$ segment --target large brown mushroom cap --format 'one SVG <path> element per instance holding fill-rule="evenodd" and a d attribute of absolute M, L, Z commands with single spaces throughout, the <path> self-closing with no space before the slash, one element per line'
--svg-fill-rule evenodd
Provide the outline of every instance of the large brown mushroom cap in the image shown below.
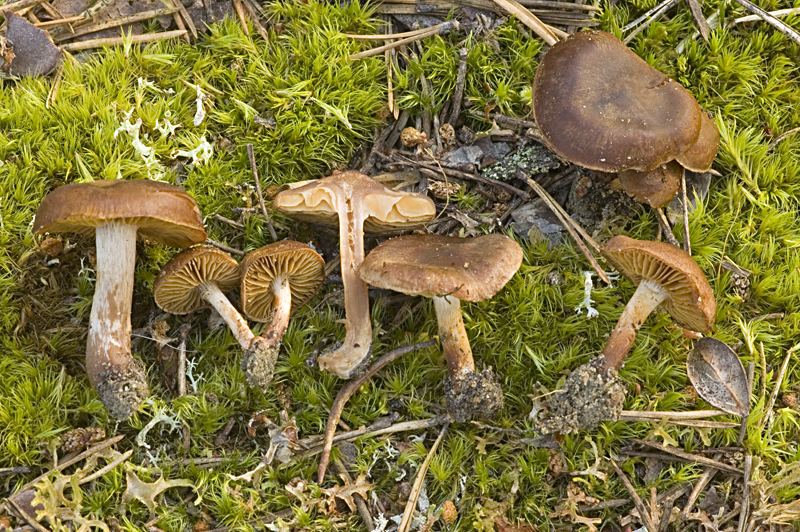
<path fill-rule="evenodd" d="M 498 234 L 490 234 L 475 238 L 458 238 L 435 235 L 407 235 L 385 241 L 370 252 L 358 270 L 361 278 L 371 285 L 412 295 L 434 296 L 451 295 L 461 300 L 475 302 L 490 298 L 500 290 L 513 276 L 520 267 L 523 254 L 519 245 L 508 237 Z"/>
<path fill-rule="evenodd" d="M 536 122 L 551 149 L 566 160 L 597 171 L 616 172 L 627 169 L 646 171 L 679 157 L 694 145 L 700 133 L 702 111 L 693 97 L 686 89 L 648 64 L 612 35 L 599 31 L 587 31 L 574 34 L 554 45 L 545 55 L 537 70 L 533 86 L 533 109 Z"/>
<path fill-rule="evenodd" d="M 686 152 L 675 160 L 688 170 L 699 173 L 706 172 L 710 169 L 719 149 L 720 137 L 719 131 L 714 118 L 705 111 L 701 111 L 702 120 L 700 133 L 698 138 L 694 145 Z"/>
<path fill-rule="evenodd" d="M 315 251 L 308 246 L 299 242 L 286 240 L 268 245 L 248 253 L 241 262 L 241 298 L 242 312 L 253 321 L 266 322 L 271 318 L 274 295 L 271 282 L 277 277 L 283 277 L 289 280 L 293 311 L 306 303 L 318 292 L 325 278 L 323 258 Z"/>
<path fill-rule="evenodd" d="M 238 285 L 240 272 L 239 265 L 229 254 L 210 246 L 198 246 L 184 251 L 173 257 L 160 271 L 154 283 L 153 293 L 156 304 L 168 313 L 183 315 L 209 305 L 202 297 L 198 289 L 203 283 L 214 282 L 222 292 L 230 291 Z"/>
<path fill-rule="evenodd" d="M 395 191 L 365 175 L 355 171 L 338 172 L 300 187 L 282 191 L 275 197 L 275 208 L 299 220 L 338 227 L 337 203 L 335 195 L 360 196 L 360 208 L 366 216 L 364 223 L 364 231 L 368 233 L 382 234 L 418 228 L 432 219 L 436 213 L 435 206 L 432 200 L 423 194 Z"/>
<path fill-rule="evenodd" d="M 171 247 L 184 248 L 204 241 L 207 237 L 197 202 L 180 187 L 166 183 L 147 180 L 104 180 L 65 185 L 55 189 L 45 197 L 36 215 L 33 229 L 34 233 L 56 232 L 70 232 L 93 236 L 96 227 L 109 221 L 116 220 L 138 226 L 140 237 L 157 241 Z"/>
<path fill-rule="evenodd" d="M 711 332 L 716 314 L 716 305 L 713 292 L 704 274 L 692 257 L 677 247 L 661 242 L 636 240 L 623 235 L 618 235 L 609 240 L 600 253 L 621 273 L 638 286 L 643 280 L 651 280 L 667 290 L 670 296 L 660 304 L 678 323 L 692 330 L 704 333 Z"/>

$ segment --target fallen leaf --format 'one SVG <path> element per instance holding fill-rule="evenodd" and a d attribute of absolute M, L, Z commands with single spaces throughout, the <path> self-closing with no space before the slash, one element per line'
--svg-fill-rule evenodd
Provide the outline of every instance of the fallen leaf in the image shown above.
<path fill-rule="evenodd" d="M 345 479 L 345 484 L 340 486 L 335 486 L 332 488 L 324 488 L 321 490 L 328 498 L 328 509 L 330 513 L 335 513 L 335 507 L 336 499 L 340 499 L 347 505 L 351 512 L 356 511 L 356 505 L 353 496 L 356 494 L 360 495 L 364 500 L 368 500 L 368 492 L 372 489 L 373 485 L 367 482 L 365 474 L 360 474 L 353 483 L 348 483 Z"/>
<path fill-rule="evenodd" d="M 709 403 L 722 411 L 743 417 L 749 413 L 750 405 L 750 399 L 745 370 L 740 359 L 729 346 L 722 342 L 713 338 L 707 337 L 699 340 L 687 359 L 687 375 L 698 394 Z"/>
<path fill-rule="evenodd" d="M 7 52 L 3 69 L 13 76 L 45 76 L 54 70 L 61 55 L 61 50 L 53 44 L 46 32 L 38 28 L 23 18 L 10 12 L 3 12 L 7 26 L 5 37 L 7 46 L 11 47 L 13 52 L 10 56 Z"/>

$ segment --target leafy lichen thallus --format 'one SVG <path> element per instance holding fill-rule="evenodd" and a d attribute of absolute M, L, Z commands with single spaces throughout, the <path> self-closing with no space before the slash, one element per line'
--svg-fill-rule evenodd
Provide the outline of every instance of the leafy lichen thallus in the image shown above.
<path fill-rule="evenodd" d="M 358 277 L 356 270 L 364 259 L 364 233 L 389 234 L 421 227 L 436 215 L 434 202 L 425 195 L 392 190 L 363 174 L 354 171 L 336 172 L 330 176 L 293 189 L 283 191 L 276 195 L 275 208 L 299 220 L 339 227 L 341 269 L 345 302 L 346 335 L 341 346 L 324 353 L 317 359 L 321 368 L 345 379 L 353 378 L 366 368 L 371 354 L 372 336 L 367 285 Z"/>
<path fill-rule="evenodd" d="M 602 421 L 618 419 L 625 393 L 618 374 L 644 320 L 659 306 L 670 314 L 676 322 L 691 330 L 704 333 L 711 332 L 716 314 L 716 304 L 712 290 L 704 274 L 692 257 L 679 248 L 666 243 L 637 240 L 619 234 L 609 240 L 601 251 L 602 255 L 621 273 L 638 286 L 623 311 L 600 356 L 579 368 L 569 375 L 561 389 L 550 398 L 540 414 L 538 428 L 543 433 L 566 433 L 592 428 Z"/>
<path fill-rule="evenodd" d="M 181 188 L 165 183 L 145 180 L 110 180 L 66 185 L 56 189 L 45 197 L 36 215 L 33 229 L 36 234 L 70 232 L 96 236 L 96 282 L 87 341 L 86 368 L 91 383 L 98 392 L 102 402 L 113 417 L 124 420 L 131 416 L 148 396 L 148 388 L 142 364 L 132 356 L 130 343 L 132 302 L 137 236 L 173 247 L 183 248 L 204 241 L 206 236 L 197 202 Z"/>
<path fill-rule="evenodd" d="M 513 276 L 520 267 L 523 255 L 520 246 L 509 238 L 495 233 L 475 238 L 457 238 L 434 235 L 411 235 L 398 237 L 384 242 L 371 251 L 359 268 L 360 277 L 370 285 L 403 293 L 432 298 L 436 313 L 439 333 L 448 368 L 448 375 L 445 387 L 448 410 L 457 422 L 477 417 L 493 417 L 503 404 L 503 394 L 492 368 L 477 372 L 462 317 L 460 301 L 478 302 L 493 297 Z"/>

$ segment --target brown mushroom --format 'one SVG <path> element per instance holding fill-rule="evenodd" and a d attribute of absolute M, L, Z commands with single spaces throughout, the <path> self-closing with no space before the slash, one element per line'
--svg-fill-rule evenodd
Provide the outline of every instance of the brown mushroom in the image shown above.
<path fill-rule="evenodd" d="M 370 285 L 403 293 L 433 298 L 438 327 L 448 368 L 448 381 L 445 389 L 451 414 L 458 420 L 466 420 L 476 415 L 491 416 L 502 406 L 502 393 L 491 371 L 476 373 L 469 341 L 462 318 L 460 300 L 478 302 L 492 297 L 507 283 L 519 268 L 522 260 L 522 250 L 516 242 L 500 234 L 491 234 L 467 239 L 431 235 L 411 235 L 398 237 L 384 242 L 371 251 L 359 268 L 360 277 Z"/>
<path fill-rule="evenodd" d="M 652 67 L 610 34 L 599 31 L 588 31 L 574 34 L 556 44 L 545 54 L 536 73 L 533 88 L 533 109 L 536 122 L 548 146 L 565 160 L 597 171 L 619 173 L 627 192 L 638 195 L 655 208 L 668 204 L 679 188 L 679 180 L 674 180 L 675 168 L 666 165 L 675 160 L 690 170 L 707 171 L 717 152 L 719 136 L 715 123 L 699 106 L 691 94 L 682 86 Z M 630 191 L 629 185 L 637 178 L 647 179 L 649 192 L 645 195 Z M 662 185 L 657 193 L 653 191 L 655 182 Z"/>
<path fill-rule="evenodd" d="M 716 314 L 716 305 L 713 292 L 705 276 L 691 256 L 681 249 L 666 243 L 636 240 L 623 235 L 618 235 L 609 240 L 601 250 L 601 254 L 621 273 L 637 285 L 637 289 L 627 304 L 602 353 L 605 359 L 604 368 L 619 370 L 643 322 L 656 307 L 661 306 L 681 325 L 695 331 L 705 333 L 711 332 Z"/>
<path fill-rule="evenodd" d="M 557 393 L 550 396 L 538 419 L 538 429 L 543 433 L 567 433 L 594 427 L 601 421 L 618 419 L 626 391 L 618 379 L 618 373 L 644 320 L 658 305 L 668 311 L 677 322 L 696 331 L 710 332 L 717 311 L 712 291 L 703 273 L 691 257 L 681 249 L 665 243 L 635 240 L 625 236 L 614 236 L 600 251 L 616 269 L 637 284 L 637 290 L 627 304 L 600 357 L 583 365 L 570 374 Z"/>
<path fill-rule="evenodd" d="M 271 357 L 272 361 L 268 366 L 274 366 L 289 320 L 291 312 L 308 302 L 319 290 L 325 278 L 324 260 L 318 253 L 308 246 L 299 242 L 286 240 L 271 244 L 250 252 L 243 258 L 241 266 L 241 300 L 242 312 L 249 318 L 258 322 L 271 322 L 262 335 L 265 344 L 263 350 L 248 352 L 241 362 L 249 383 L 259 382 L 263 380 L 258 369 L 266 366 L 261 361 L 252 359 L 254 355 Z"/>
<path fill-rule="evenodd" d="M 131 311 L 137 235 L 174 247 L 185 247 L 204 241 L 206 237 L 199 209 L 194 199 L 179 187 L 165 183 L 145 180 L 119 180 L 72 184 L 59 187 L 46 196 L 37 212 L 33 228 L 34 233 L 71 232 L 96 236 L 96 282 L 87 343 L 86 368 L 90 380 L 110 414 L 119 419 L 128 419 L 148 394 L 147 384 L 141 363 L 132 356 L 130 347 Z"/>
<path fill-rule="evenodd" d="M 269 341 L 253 334 L 247 322 L 234 307 L 224 293 L 233 289 L 240 283 L 240 266 L 229 254 L 210 246 L 198 246 L 184 251 L 175 256 L 161 269 L 154 284 L 153 293 L 156 304 L 165 311 L 174 314 L 183 315 L 210 305 L 215 309 L 228 325 L 243 350 L 243 359 L 253 359 L 259 362 L 256 380 L 251 372 L 246 375 L 249 386 L 265 388 L 272 379 L 275 358 L 267 356 Z"/>
<path fill-rule="evenodd" d="M 338 226 L 339 230 L 342 278 L 344 287 L 346 322 L 346 335 L 342 346 L 319 357 L 320 367 L 343 378 L 350 378 L 356 374 L 367 364 L 371 351 L 372 337 L 367 286 L 356 274 L 356 269 L 364 258 L 363 232 L 383 233 L 420 227 L 435 216 L 435 204 L 425 195 L 391 190 L 365 175 L 355 171 L 337 172 L 330 176 L 293 189 L 283 191 L 275 196 L 275 208 L 299 220 Z"/>

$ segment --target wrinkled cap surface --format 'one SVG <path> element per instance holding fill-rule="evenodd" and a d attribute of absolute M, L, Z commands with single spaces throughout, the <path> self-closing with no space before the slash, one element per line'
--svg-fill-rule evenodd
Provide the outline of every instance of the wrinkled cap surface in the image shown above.
<path fill-rule="evenodd" d="M 610 34 L 599 31 L 587 31 L 574 34 L 554 45 L 544 56 L 537 70 L 533 86 L 533 109 L 536 122 L 552 150 L 566 160 L 597 171 L 616 172 L 626 169 L 646 171 L 672 160 L 688 150 L 698 138 L 701 125 L 701 109 L 691 94 L 679 84 L 652 67 Z"/>
<path fill-rule="evenodd" d="M 229 254 L 210 246 L 198 246 L 184 251 L 173 257 L 160 271 L 154 283 L 153 293 L 156 304 L 165 311 L 174 314 L 187 314 L 208 305 L 202 298 L 198 287 L 205 282 L 214 282 L 224 293 L 233 289 L 239 284 L 240 271 L 239 264 Z"/>
<path fill-rule="evenodd" d="M 110 221 L 116 221 L 138 226 L 140 237 L 156 241 L 172 247 L 183 248 L 205 241 L 206 236 L 199 208 L 195 200 L 180 187 L 166 183 L 147 180 L 104 180 L 92 182 L 70 184 L 56 188 L 45 197 L 36 214 L 33 229 L 34 233 L 51 233 L 70 232 L 93 236 L 96 227 Z"/>
<path fill-rule="evenodd" d="M 602 249 L 601 254 L 622 274 L 638 286 L 643 280 L 648 279 L 657 283 L 669 293 L 668 297 L 660 306 L 669 312 L 675 321 L 692 330 L 704 333 L 711 332 L 716 314 L 716 304 L 712 290 L 704 274 L 692 257 L 680 248 L 661 242 L 636 240 L 623 235 L 619 235 L 610 239 Z"/>
<path fill-rule="evenodd" d="M 680 187 L 680 181 L 682 173 L 682 168 L 677 162 L 671 161 L 652 170 L 643 172 L 634 170 L 626 170 L 619 173 L 619 178 L 624 191 L 636 201 L 647 204 L 654 208 L 659 208 L 668 204 L 676 195 Z"/>
<path fill-rule="evenodd" d="M 385 241 L 370 252 L 359 268 L 359 274 L 364 281 L 373 286 L 413 295 L 434 296 L 451 295 L 462 300 L 475 302 L 490 298 L 498 292 L 513 276 L 520 267 L 523 255 L 521 247 L 513 240 L 501 234 L 490 234 L 475 238 L 459 238 L 434 235 L 407 235 Z"/>
<path fill-rule="evenodd" d="M 435 206 L 432 200 L 423 194 L 395 191 L 365 175 L 355 171 L 345 171 L 314 181 L 303 186 L 278 193 L 275 198 L 275 208 L 295 219 L 337 227 L 339 223 L 339 205 L 349 200 L 355 215 L 365 216 L 364 231 L 369 233 L 382 234 L 418 228 L 432 219 L 436 213 Z"/>
<path fill-rule="evenodd" d="M 714 118 L 705 111 L 701 111 L 701 129 L 698 139 L 692 147 L 676 159 L 683 167 L 691 171 L 701 173 L 706 172 L 710 169 L 719 149 L 720 137 L 719 131 Z"/>
<path fill-rule="evenodd" d="M 273 280 L 280 277 L 288 280 L 291 292 L 293 311 L 306 303 L 317 293 L 325 279 L 324 260 L 318 253 L 308 246 L 299 242 L 285 240 L 268 245 L 248 253 L 241 262 L 241 296 L 242 312 L 250 319 L 260 322 L 266 322 L 270 319 L 274 294 L 272 286 Z"/>

